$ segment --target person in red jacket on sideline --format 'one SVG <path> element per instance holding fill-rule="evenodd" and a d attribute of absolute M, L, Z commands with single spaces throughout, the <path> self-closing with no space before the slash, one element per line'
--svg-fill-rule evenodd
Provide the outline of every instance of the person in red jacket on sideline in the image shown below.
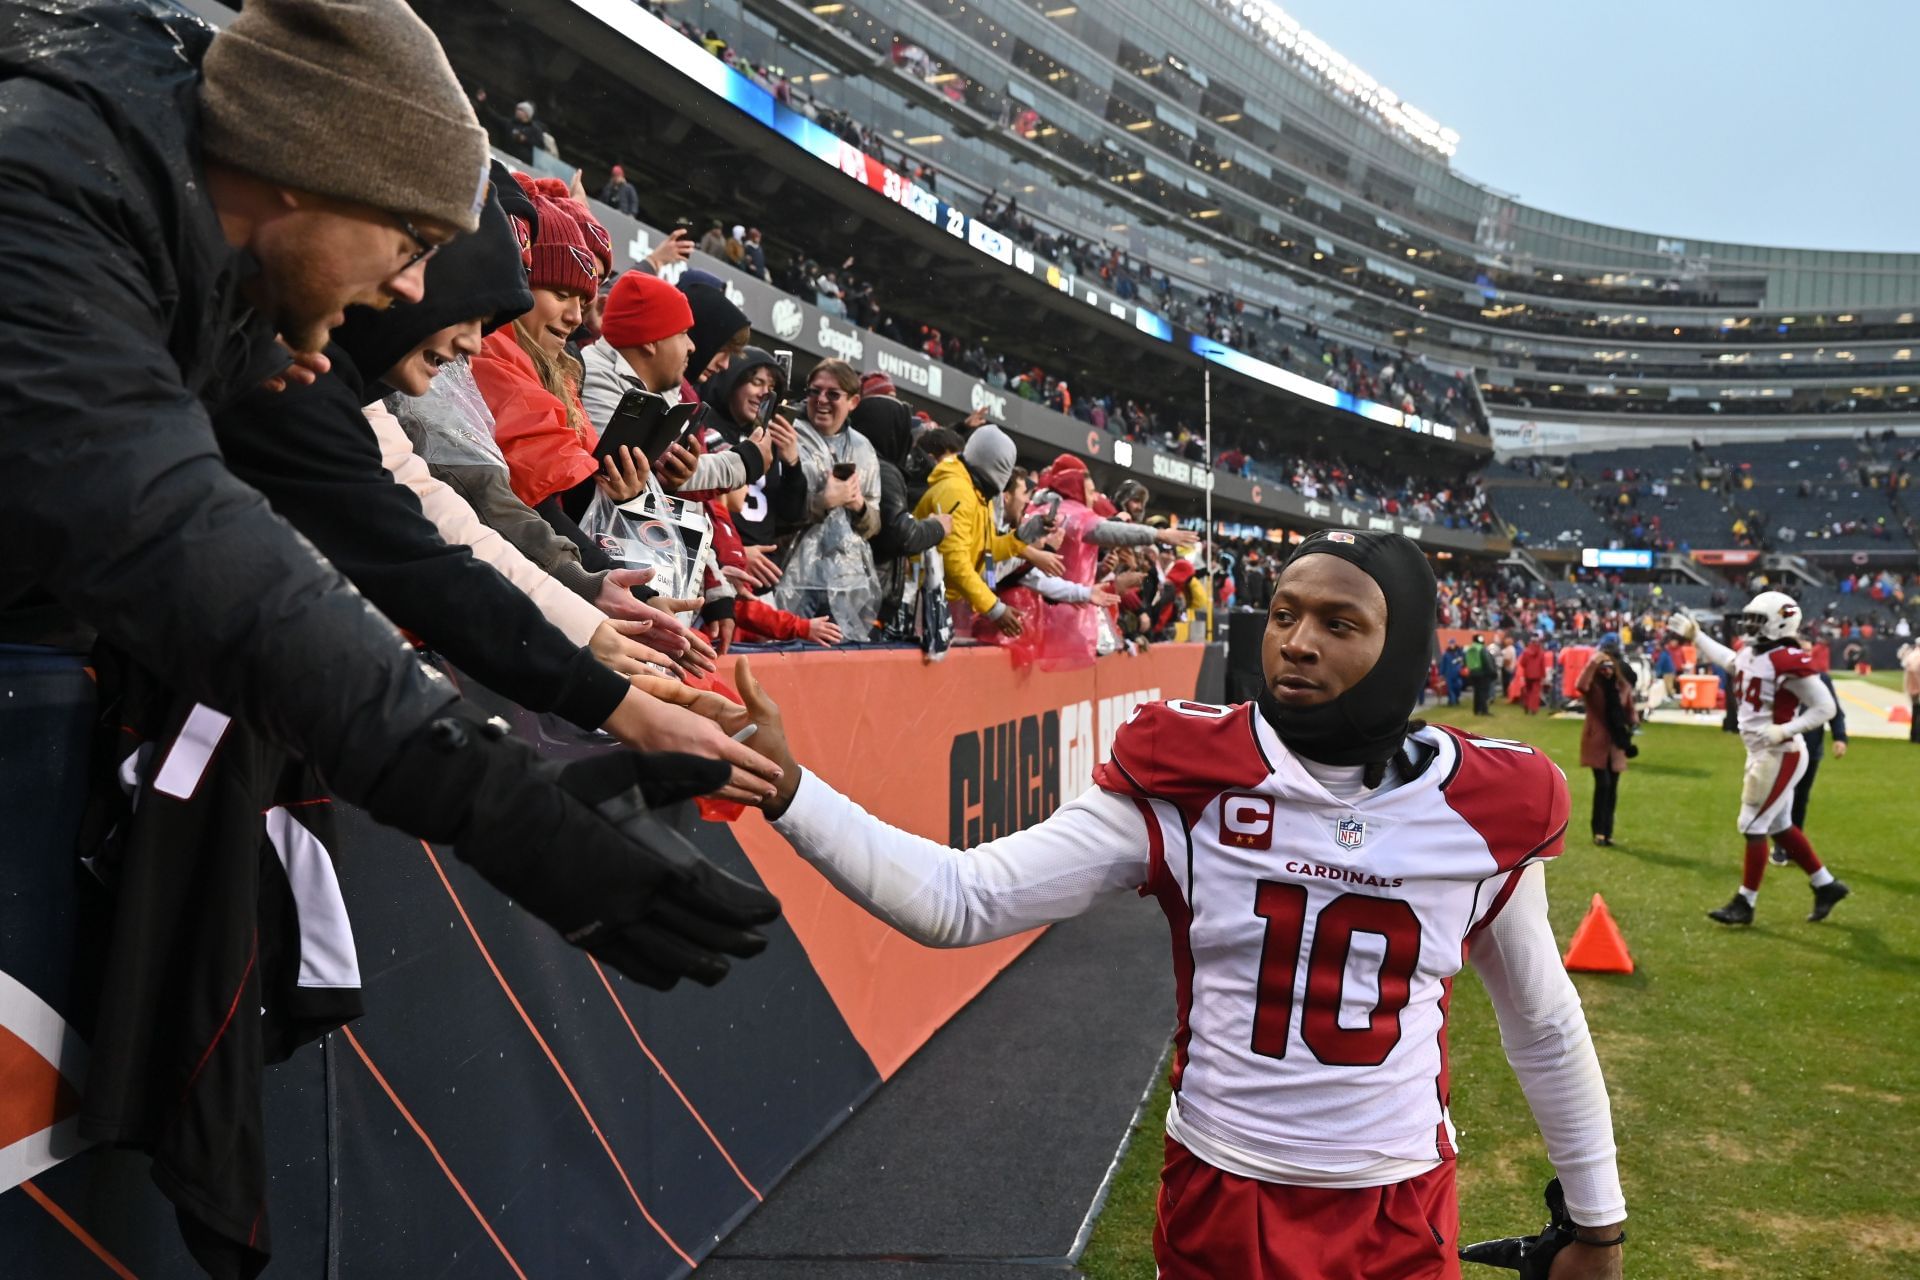
<path fill-rule="evenodd" d="M 1517 665 L 1522 682 L 1522 701 L 1525 714 L 1536 715 L 1540 709 L 1543 689 L 1550 665 L 1550 659 L 1538 635 L 1533 635 L 1519 657 Z"/>

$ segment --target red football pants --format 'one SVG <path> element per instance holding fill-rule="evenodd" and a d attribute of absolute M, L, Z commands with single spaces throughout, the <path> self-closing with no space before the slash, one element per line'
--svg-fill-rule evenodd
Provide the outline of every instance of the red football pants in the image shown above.
<path fill-rule="evenodd" d="M 1543 680 L 1539 679 L 1528 678 L 1523 681 L 1522 698 L 1525 710 L 1529 713 L 1536 713 L 1540 710 L 1542 699 Z"/>
<path fill-rule="evenodd" d="M 1153 1247 L 1161 1280 L 1460 1280 L 1457 1252 L 1458 1207 L 1454 1163 L 1449 1160 L 1421 1177 L 1390 1185 L 1356 1189 L 1328 1189 L 1264 1183 L 1214 1169 L 1168 1137 Z"/>

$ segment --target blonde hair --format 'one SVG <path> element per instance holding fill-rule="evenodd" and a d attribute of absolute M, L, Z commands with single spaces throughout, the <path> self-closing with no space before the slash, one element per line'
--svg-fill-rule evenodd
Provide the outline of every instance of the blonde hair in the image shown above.
<path fill-rule="evenodd" d="M 591 446 L 593 438 L 578 396 L 578 372 L 574 362 L 562 354 L 550 354 L 538 342 L 522 316 L 511 323 L 517 343 L 530 359 L 542 386 L 564 405 L 567 423 L 584 446 Z"/>

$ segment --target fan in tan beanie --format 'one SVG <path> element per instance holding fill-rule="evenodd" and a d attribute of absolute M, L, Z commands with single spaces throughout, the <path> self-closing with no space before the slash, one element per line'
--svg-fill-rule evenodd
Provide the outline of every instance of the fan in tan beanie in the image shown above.
<path fill-rule="evenodd" d="M 271 182 L 384 210 L 439 220 L 465 233 L 476 229 L 488 181 L 488 140 L 432 31 L 400 0 L 247 0 L 240 14 L 213 42 L 204 60 L 201 94 L 205 154 Z"/>
<path fill-rule="evenodd" d="M 439 245 L 475 227 L 487 185 L 488 142 L 434 35 L 401 0 L 248 0 L 239 17 L 214 39 L 204 58 L 199 92 L 201 144 L 209 193 L 227 241 L 259 265 L 242 286 L 248 299 L 311 370 L 347 306 L 421 301 L 425 286 L 424 259 Z"/>

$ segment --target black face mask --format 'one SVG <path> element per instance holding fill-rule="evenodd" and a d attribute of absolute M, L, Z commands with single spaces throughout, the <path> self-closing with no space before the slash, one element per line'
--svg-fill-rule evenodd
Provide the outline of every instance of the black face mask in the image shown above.
<path fill-rule="evenodd" d="M 1263 680 L 1258 708 L 1289 749 L 1309 759 L 1331 765 L 1368 765 L 1369 785 L 1377 785 L 1387 763 L 1399 755 L 1410 728 L 1409 720 L 1426 680 L 1434 648 L 1436 582 L 1429 563 L 1417 545 L 1400 534 L 1323 529 L 1299 545 L 1287 563 L 1309 554 L 1330 554 L 1357 566 L 1380 586 L 1387 605 L 1387 634 L 1376 665 L 1358 682 L 1335 699 L 1307 709 L 1282 706 Z"/>

